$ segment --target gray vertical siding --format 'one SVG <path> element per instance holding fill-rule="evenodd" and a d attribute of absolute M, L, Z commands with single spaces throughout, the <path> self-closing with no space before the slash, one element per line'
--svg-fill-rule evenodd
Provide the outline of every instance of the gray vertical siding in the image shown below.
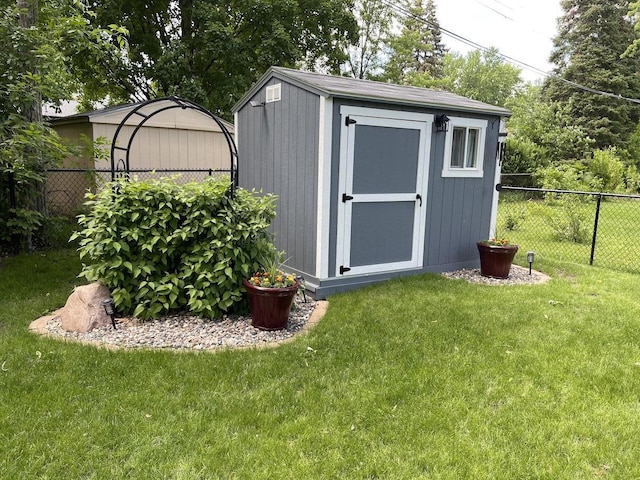
<path fill-rule="evenodd" d="M 315 275 L 316 267 L 315 263 L 317 246 L 316 227 L 318 170 L 319 96 L 289 84 L 272 79 L 266 85 L 281 83 L 281 101 L 266 104 L 262 107 L 251 107 L 248 102 L 238 113 L 238 124 L 239 183 L 241 187 L 259 189 L 266 193 L 276 193 L 279 198 L 276 210 L 277 214 L 272 226 L 277 247 L 286 252 L 287 266 L 311 276 Z M 265 101 L 264 88 L 252 98 L 258 102 Z"/>
<path fill-rule="evenodd" d="M 337 276 L 335 269 L 337 231 L 336 227 L 338 203 L 340 192 L 338 182 L 339 178 L 340 114 L 340 106 L 350 105 L 391 110 L 437 114 L 444 113 L 450 116 L 466 116 L 472 118 L 482 118 L 488 121 L 485 143 L 484 174 L 483 178 L 466 178 L 442 177 L 446 133 L 440 132 L 428 132 L 431 136 L 431 146 L 429 167 L 424 265 L 424 271 L 435 271 L 478 262 L 476 242 L 486 238 L 489 233 L 495 164 L 499 125 L 499 118 L 485 115 L 473 115 L 443 110 L 423 109 L 416 107 L 402 107 L 381 103 L 335 100 L 333 107 L 332 181 L 331 218 L 329 268 L 330 277 Z"/>
<path fill-rule="evenodd" d="M 480 178 L 466 178 L 442 177 L 441 173 L 443 168 L 445 133 L 433 133 L 429 183 L 427 229 L 427 237 L 425 247 L 425 267 L 440 267 L 477 261 L 478 257 L 475 243 L 486 238 L 489 234 L 492 201 L 494 186 L 494 176 L 499 124 L 497 117 L 482 117 L 488 120 L 484 153 L 484 176 Z M 446 113 L 451 116 L 460 114 Z"/>
<path fill-rule="evenodd" d="M 311 278 L 315 277 L 316 271 L 318 192 L 319 96 L 300 87 L 272 78 L 252 99 L 261 103 L 265 97 L 264 87 L 278 82 L 282 84 L 282 100 L 257 109 L 246 103 L 238 113 L 239 182 L 242 187 L 255 188 L 278 194 L 277 216 L 272 226 L 278 248 L 286 251 L 288 259 L 287 265 Z M 442 177 L 446 133 L 428 132 L 431 138 L 428 184 L 424 262 L 424 271 L 437 271 L 470 266 L 479 262 L 475 242 L 485 238 L 489 234 L 497 142 L 500 122 L 498 116 L 462 114 L 447 110 L 393 105 L 384 103 L 333 98 L 333 123 L 331 129 L 331 175 L 328 279 L 317 279 L 319 298 L 331 292 L 407 273 L 401 271 L 363 277 L 340 278 L 336 271 L 337 213 L 341 190 L 339 183 L 340 138 L 341 130 L 340 106 L 347 105 L 393 110 L 488 119 L 487 126 L 483 178 Z"/>

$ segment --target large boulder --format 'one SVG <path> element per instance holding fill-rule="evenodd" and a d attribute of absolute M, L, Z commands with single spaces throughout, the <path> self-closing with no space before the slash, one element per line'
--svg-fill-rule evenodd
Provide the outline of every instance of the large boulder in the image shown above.
<path fill-rule="evenodd" d="M 62 328 L 67 331 L 78 332 L 88 332 L 97 327 L 111 324 L 111 318 L 106 314 L 101 302 L 111 296 L 108 288 L 100 283 L 97 282 L 87 285 L 76 287 L 68 299 L 60 314 Z"/>

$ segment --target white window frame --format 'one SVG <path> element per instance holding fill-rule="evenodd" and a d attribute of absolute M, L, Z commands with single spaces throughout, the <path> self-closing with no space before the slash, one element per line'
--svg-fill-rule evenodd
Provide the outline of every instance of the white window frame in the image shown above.
<path fill-rule="evenodd" d="M 281 83 L 276 84 L 272 85 L 266 87 L 266 103 L 276 102 L 281 100 Z"/>
<path fill-rule="evenodd" d="M 485 120 L 457 117 L 450 117 L 445 142 L 445 147 L 442 177 L 465 177 L 478 178 L 483 177 L 483 170 L 486 133 L 488 122 Z M 468 129 L 479 129 L 479 135 L 476 147 L 476 163 L 475 167 L 451 167 L 453 140 L 453 133 L 455 127 L 467 128 L 467 139 L 468 137 Z M 465 143 L 465 153 L 466 151 L 466 141 Z"/>

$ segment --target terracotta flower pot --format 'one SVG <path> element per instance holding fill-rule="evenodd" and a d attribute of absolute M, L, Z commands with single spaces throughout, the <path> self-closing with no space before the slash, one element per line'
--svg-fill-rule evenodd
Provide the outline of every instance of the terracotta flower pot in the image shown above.
<path fill-rule="evenodd" d="M 269 288 L 254 286 L 245 279 L 243 282 L 248 294 L 253 326 L 262 330 L 277 330 L 286 328 L 291 307 L 293 300 L 298 289 L 298 282 L 294 285 L 288 287 L 276 288 Z"/>
<path fill-rule="evenodd" d="M 477 247 L 480 255 L 481 275 L 486 277 L 501 278 L 508 278 L 513 259 L 518 249 L 518 245 L 489 245 L 483 242 L 477 242 Z"/>

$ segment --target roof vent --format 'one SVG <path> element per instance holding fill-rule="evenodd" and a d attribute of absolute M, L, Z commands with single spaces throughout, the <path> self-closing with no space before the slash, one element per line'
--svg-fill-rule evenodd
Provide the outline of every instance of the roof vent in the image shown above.
<path fill-rule="evenodd" d="M 278 84 L 267 86 L 266 91 L 266 103 L 270 103 L 280 101 L 281 99 L 281 85 L 279 82 Z"/>

